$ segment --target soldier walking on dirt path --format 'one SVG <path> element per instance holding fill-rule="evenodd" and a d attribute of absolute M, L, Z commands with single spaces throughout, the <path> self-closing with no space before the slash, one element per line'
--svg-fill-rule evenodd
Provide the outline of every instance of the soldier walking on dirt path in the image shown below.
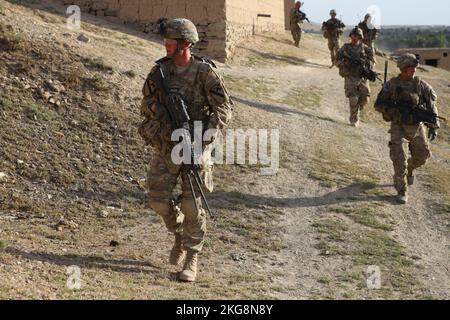
<path fill-rule="evenodd" d="M 330 12 L 331 19 L 325 22 L 323 22 L 321 30 L 323 31 L 323 35 L 328 41 L 328 47 L 330 51 L 331 59 L 332 63 L 330 67 L 331 69 L 336 63 L 337 53 L 340 47 L 340 43 L 339 39 L 343 32 L 345 28 L 345 24 L 343 22 L 336 18 L 336 10 L 332 9 Z"/>
<path fill-rule="evenodd" d="M 363 37 L 362 30 L 356 27 L 350 32 L 351 43 L 347 43 L 338 51 L 337 63 L 340 75 L 345 78 L 345 96 L 349 99 L 350 115 L 349 121 L 351 125 L 357 127 L 359 123 L 359 115 L 361 110 L 368 104 L 370 95 L 370 89 L 368 80 L 364 74 L 364 70 L 370 70 L 373 68 L 374 60 L 374 56 L 372 51 L 369 47 L 362 43 Z"/>
<path fill-rule="evenodd" d="M 384 120 L 392 123 L 389 131 L 391 138 L 389 143 L 390 155 L 394 169 L 394 175 L 393 179 L 395 188 L 398 192 L 397 201 L 402 204 L 406 204 L 408 200 L 408 187 L 414 184 L 414 171 L 425 164 L 431 155 L 429 141 L 433 141 L 437 136 L 437 131 L 440 126 L 436 104 L 437 98 L 436 93 L 430 85 L 415 75 L 419 62 L 416 56 L 412 54 L 405 54 L 398 58 L 397 65 L 401 72 L 399 76 L 393 78 L 385 84 L 379 95 L 375 104 L 375 109 L 382 113 Z M 426 123 L 415 112 L 415 108 L 421 108 L 420 112 L 431 115 Z M 428 127 L 428 138 L 426 133 L 425 126 Z M 411 156 L 408 160 L 408 150 Z"/>
<path fill-rule="evenodd" d="M 184 261 L 184 266 L 178 278 L 183 281 L 191 282 L 196 280 L 198 253 L 202 250 L 206 232 L 206 213 L 202 206 L 201 197 L 192 196 L 201 194 L 197 186 L 193 187 L 187 170 L 191 166 L 184 164 L 175 164 L 171 156 L 172 149 L 178 142 L 171 141 L 171 136 L 174 130 L 174 115 L 169 107 L 175 102 L 183 101 L 190 119 L 189 127 L 196 121 L 202 123 L 204 130 L 211 129 L 221 130 L 227 126 L 231 118 L 232 102 L 224 86 L 223 79 L 214 71 L 213 62 L 191 54 L 191 48 L 199 39 L 195 25 L 187 19 L 176 19 L 160 23 L 160 30 L 164 40 L 167 56 L 157 61 L 147 78 L 143 87 L 143 98 L 141 104 L 141 114 L 145 118 L 139 128 L 139 133 L 148 145 L 152 147 L 152 158 L 148 167 L 147 183 L 151 207 L 163 220 L 169 232 L 175 234 L 175 241 L 169 257 L 169 262 L 174 265 L 179 265 Z M 203 183 L 202 189 L 211 192 L 213 188 L 212 179 L 212 163 L 203 160 L 200 173 Z M 180 177 L 182 194 L 174 198 L 173 192 Z M 163 87 L 159 82 L 164 83 Z"/>
<path fill-rule="evenodd" d="M 295 4 L 294 9 L 293 7 L 290 11 L 290 28 L 292 36 L 294 41 L 294 46 L 298 47 L 301 40 L 303 29 L 302 31 L 303 25 L 303 21 L 308 20 L 305 13 L 301 11 L 301 6 L 302 8 L 303 3 L 299 1 L 298 0 Z"/>

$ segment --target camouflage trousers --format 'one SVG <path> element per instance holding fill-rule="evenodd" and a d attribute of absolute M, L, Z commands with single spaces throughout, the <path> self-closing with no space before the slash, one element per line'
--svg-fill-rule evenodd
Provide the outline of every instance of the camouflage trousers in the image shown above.
<path fill-rule="evenodd" d="M 359 114 L 362 109 L 368 104 L 371 91 L 367 79 L 362 78 L 354 76 L 346 76 L 345 79 L 345 95 L 349 100 L 350 116 L 349 120 L 351 124 L 359 122 Z"/>
<path fill-rule="evenodd" d="M 291 32 L 295 45 L 298 46 L 301 40 L 302 34 L 302 29 L 297 25 L 293 26 L 291 26 Z"/>
<path fill-rule="evenodd" d="M 404 125 L 391 123 L 390 135 L 391 133 L 391 141 L 389 142 L 390 154 L 394 169 L 394 186 L 398 192 L 407 192 L 407 176 L 408 170 L 411 174 L 416 169 L 424 165 L 431 154 L 424 127 L 423 125 Z M 408 160 L 408 154 L 406 149 L 405 151 L 406 143 L 408 143 L 409 151 L 411 156 Z"/>
<path fill-rule="evenodd" d="M 175 169 L 173 165 L 168 166 L 166 161 L 172 161 L 158 155 L 150 162 L 147 177 L 147 182 L 150 199 L 150 206 L 157 214 L 161 216 L 169 232 L 174 233 L 181 233 L 183 249 L 196 252 L 200 252 L 202 249 L 206 232 L 206 213 L 202 206 L 199 190 L 193 180 L 194 190 L 198 198 L 194 201 L 187 176 L 181 168 Z M 201 175 L 206 185 L 202 186 L 205 192 L 212 192 L 212 169 L 202 171 Z M 173 192 L 181 175 L 181 188 L 182 192 L 181 196 L 180 207 L 176 204 L 173 198 Z"/>
<path fill-rule="evenodd" d="M 331 60 L 334 65 L 336 62 L 337 54 L 340 48 L 340 43 L 339 38 L 328 38 L 328 47 L 330 51 L 331 56 Z"/>

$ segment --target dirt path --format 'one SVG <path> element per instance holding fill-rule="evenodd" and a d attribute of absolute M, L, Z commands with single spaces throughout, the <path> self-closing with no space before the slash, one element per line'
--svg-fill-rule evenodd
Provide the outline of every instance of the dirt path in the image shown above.
<path fill-rule="evenodd" d="M 379 184 L 388 195 L 383 195 L 383 213 L 394 220 L 395 228 L 388 234 L 404 248 L 405 254 L 416 259 L 415 278 L 420 284 L 417 293 L 422 290 L 437 298 L 448 298 L 450 285 L 449 262 L 449 238 L 444 226 L 440 226 L 433 216 L 433 209 L 426 205 L 430 197 L 421 181 L 422 176 L 419 172 L 417 185 L 412 189 L 410 203 L 405 206 L 394 205 L 388 196 L 394 194 L 391 179 L 392 167 L 387 148 L 388 138 L 387 129 L 364 122 L 357 130 L 348 125 L 348 107 L 343 91 L 343 81 L 338 75 L 335 69 L 289 66 L 277 68 L 225 70 L 225 74 L 253 79 L 272 79 L 276 85 L 271 93 L 274 100 L 286 95 L 293 90 L 307 90 L 312 86 L 322 89 L 323 95 L 319 108 L 299 112 L 295 106 L 277 105 L 285 110 L 284 114 L 275 114 L 267 110 L 267 116 L 273 121 L 281 123 L 281 142 L 289 153 L 289 168 L 282 168 L 277 176 L 272 178 L 273 185 L 282 186 L 268 193 L 256 193 L 252 195 L 274 200 L 272 206 L 279 206 L 285 215 L 279 227 L 286 230 L 284 237 L 286 247 L 270 260 L 267 267 L 282 274 L 274 279 L 274 288 L 284 288 L 273 297 L 284 299 L 302 299 L 316 297 L 343 298 L 348 297 L 348 288 L 340 288 L 339 280 L 344 272 L 354 267 L 347 256 L 327 256 L 318 247 L 317 228 L 313 227 L 324 215 L 324 208 L 331 204 L 338 204 L 345 207 L 354 205 L 353 198 L 360 190 L 353 188 L 331 189 L 322 187 L 309 176 L 310 170 L 306 164 L 315 151 L 315 147 L 326 142 L 327 137 L 348 132 L 362 137 L 365 153 L 362 158 L 350 161 L 366 162 L 370 166 L 375 166 L 376 175 L 380 178 Z M 364 298 L 373 296 L 371 292 L 362 290 L 356 297 Z M 365 266 L 359 265 L 356 272 L 365 279 Z M 318 65 L 326 63 L 322 60 L 307 60 Z M 370 204 L 371 199 L 363 199 L 362 202 Z M 387 273 L 396 271 L 387 269 Z M 261 190 L 257 185 L 255 190 Z"/>

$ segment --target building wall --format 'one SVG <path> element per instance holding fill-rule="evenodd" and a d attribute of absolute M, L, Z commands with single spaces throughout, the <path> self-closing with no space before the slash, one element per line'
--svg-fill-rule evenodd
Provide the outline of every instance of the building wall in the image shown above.
<path fill-rule="evenodd" d="M 285 22 L 284 7 L 284 0 L 159 0 L 61 0 L 65 5 L 74 4 L 79 5 L 81 10 L 120 23 L 134 23 L 146 33 L 157 32 L 157 20 L 161 18 L 169 18 L 184 17 L 193 21 L 197 26 L 201 40 L 195 47 L 200 53 L 208 55 L 222 61 L 231 56 L 236 44 L 247 37 L 259 32 L 270 31 L 283 31 Z M 270 14 L 272 17 L 258 17 L 258 14 Z"/>
<path fill-rule="evenodd" d="M 134 24 L 145 33 L 158 33 L 157 21 L 161 18 L 170 18 L 184 17 L 188 18 L 196 24 L 199 33 L 200 41 L 195 48 L 202 54 L 214 57 L 219 60 L 223 60 L 226 58 L 225 41 L 225 5 L 224 0 L 114 0 L 61 0 L 66 5 L 74 4 L 79 5 L 82 11 L 90 13 L 118 23 L 125 23 Z"/>
<path fill-rule="evenodd" d="M 226 14 L 226 46 L 227 56 L 232 55 L 237 45 L 246 38 L 255 34 L 266 32 L 283 32 L 285 27 L 284 0 L 225 0 Z M 259 15 L 270 15 L 270 17 L 257 16 Z"/>
<path fill-rule="evenodd" d="M 292 7 L 293 9 L 295 2 L 298 0 L 284 0 L 284 4 L 285 8 L 284 7 L 285 13 L 285 30 L 290 30 L 290 11 Z"/>
<path fill-rule="evenodd" d="M 417 48 L 419 49 L 412 48 L 407 49 L 400 49 L 395 52 L 398 53 L 404 53 L 406 52 L 415 54 L 419 56 L 420 64 L 425 65 L 429 64 L 429 61 L 427 64 L 427 60 L 437 60 L 437 67 L 440 68 L 445 69 L 450 71 L 450 48 Z"/>

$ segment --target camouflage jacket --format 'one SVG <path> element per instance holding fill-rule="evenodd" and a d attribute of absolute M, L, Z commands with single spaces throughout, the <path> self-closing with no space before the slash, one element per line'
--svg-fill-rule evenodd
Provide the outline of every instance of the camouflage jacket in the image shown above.
<path fill-rule="evenodd" d="M 323 22 L 321 30 L 323 31 L 325 39 L 326 38 L 331 39 L 338 38 L 342 35 L 345 28 L 346 27 L 344 23 L 338 19 L 329 19 L 328 21 L 324 22 Z"/>
<path fill-rule="evenodd" d="M 290 12 L 290 26 L 291 28 L 297 26 L 301 28 L 303 26 L 303 22 L 306 18 L 306 15 L 301 11 L 294 8 L 292 8 Z"/>
<path fill-rule="evenodd" d="M 202 121 L 205 129 L 221 129 L 226 127 L 231 120 L 232 102 L 226 90 L 222 79 L 213 69 L 212 65 L 200 57 L 193 56 L 190 64 L 186 69 L 181 69 L 173 64 L 170 59 L 164 58 L 158 61 L 151 71 L 146 80 L 143 87 L 143 97 L 141 103 L 141 115 L 145 117 L 139 128 L 139 133 L 147 143 L 163 154 L 169 153 L 175 143 L 170 140 L 173 129 L 171 124 L 170 117 L 165 107 L 164 94 L 152 80 L 153 73 L 159 72 L 159 68 L 163 69 L 166 85 L 170 92 L 179 94 L 185 102 L 191 121 Z M 152 110 L 153 106 L 156 110 L 155 114 Z"/>
<path fill-rule="evenodd" d="M 375 28 L 370 28 L 368 27 L 366 22 L 360 22 L 358 26 L 363 32 L 364 37 L 363 42 L 366 44 L 370 45 L 375 41 L 378 36 L 379 30 Z"/>
<path fill-rule="evenodd" d="M 393 117 L 389 110 L 388 104 L 396 102 L 408 104 L 412 106 L 423 105 L 429 110 L 433 111 L 434 113 L 439 114 L 436 106 L 437 96 L 434 90 L 429 84 L 417 77 L 409 81 L 403 80 L 399 76 L 392 79 L 385 84 L 378 96 L 375 105 L 375 109 L 383 114 L 383 118 L 387 121 L 391 121 L 397 124 L 410 124 L 408 123 L 404 123 L 400 117 Z M 438 122 L 435 128 L 439 128 L 439 122 Z"/>
<path fill-rule="evenodd" d="M 337 64 L 340 71 L 340 75 L 344 77 L 349 76 L 358 77 L 362 77 L 362 69 L 361 65 L 356 62 L 354 58 L 359 59 L 364 65 L 370 69 L 372 69 L 375 62 L 373 52 L 371 48 L 366 45 L 362 43 L 355 47 L 350 43 L 346 43 L 339 49 L 337 57 Z"/>

